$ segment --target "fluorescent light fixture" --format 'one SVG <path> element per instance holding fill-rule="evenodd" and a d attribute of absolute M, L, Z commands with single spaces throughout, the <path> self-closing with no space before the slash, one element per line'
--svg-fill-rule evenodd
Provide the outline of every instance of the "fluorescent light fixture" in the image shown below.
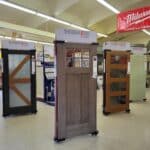
<path fill-rule="evenodd" d="M 97 0 L 97 2 L 98 2 L 113 12 L 117 14 L 121 12 L 107 2 L 105 1 L 107 0 Z"/>
<path fill-rule="evenodd" d="M 101 37 L 109 37 L 106 35 L 101 33 L 97 33 L 98 36 Z"/>
<path fill-rule="evenodd" d="M 74 24 L 70 24 L 71 27 L 81 30 L 86 31 L 91 31 L 88 29 Z"/>
<path fill-rule="evenodd" d="M 19 10 L 22 11 L 32 14 L 36 15 L 43 18 L 53 21 L 58 23 L 72 27 L 77 29 L 86 31 L 90 31 L 89 29 L 76 25 L 62 20 L 55 18 L 51 16 L 46 15 L 42 13 L 29 9 L 15 4 L 14 3 L 10 3 L 10 2 L 4 0 L 0 0 L 0 4 L 8 6 Z M 97 33 L 98 36 L 101 37 L 109 37 L 106 35 L 101 33 Z"/>
<path fill-rule="evenodd" d="M 0 35 L 0 38 L 11 40 L 22 41 L 22 42 L 26 42 L 39 43 L 45 45 L 53 45 L 55 44 L 51 43 L 39 41 L 32 40 L 20 38 L 14 38 L 7 36 Z"/>
<path fill-rule="evenodd" d="M 144 29 L 142 31 L 148 35 L 150 35 L 150 32 Z"/>
<path fill-rule="evenodd" d="M 25 8 L 21 6 L 15 4 L 2 0 L 0 0 L 0 4 L 1 4 L 14 8 L 28 13 L 36 15 L 36 11 L 31 10 L 27 8 Z"/>
<path fill-rule="evenodd" d="M 59 23 L 70 26 L 70 23 L 69 23 L 65 21 L 60 20 L 55 18 L 41 13 L 37 13 L 36 15 L 49 20 Z"/>

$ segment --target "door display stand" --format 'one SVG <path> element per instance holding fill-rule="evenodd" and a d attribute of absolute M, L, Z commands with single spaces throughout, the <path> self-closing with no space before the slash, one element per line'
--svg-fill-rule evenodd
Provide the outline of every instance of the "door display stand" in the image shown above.
<path fill-rule="evenodd" d="M 43 70 L 44 76 L 44 102 L 45 102 L 50 105 L 54 106 L 55 104 L 54 88 L 55 82 L 54 83 L 55 79 L 53 74 L 55 73 L 52 71 L 50 71 L 54 69 L 54 62 L 44 62 L 43 64 L 44 68 L 44 72 Z"/>
<path fill-rule="evenodd" d="M 20 50 L 4 49 L 3 47 L 2 51 L 3 65 L 3 74 L 2 72 L 3 80 L 3 116 L 5 117 L 12 114 L 37 113 L 36 104 L 36 79 L 35 60 L 35 50 L 24 50 L 18 49 Z"/>
<path fill-rule="evenodd" d="M 146 69 L 147 69 L 145 65 L 146 61 L 146 56 L 143 54 L 131 54 L 130 59 L 131 64 L 130 79 L 130 102 L 143 101 L 145 102 L 147 100 L 146 97 Z"/>
<path fill-rule="evenodd" d="M 130 59 L 130 53 L 131 52 L 127 51 L 104 50 L 104 70 L 103 91 L 103 96 L 104 94 L 103 101 L 103 113 L 104 115 L 108 115 L 111 113 L 123 111 L 125 111 L 128 113 L 130 113 L 129 104 L 129 67 L 128 67 Z"/>
<path fill-rule="evenodd" d="M 55 118 L 55 133 L 54 142 L 61 142 L 68 138 L 72 137 L 86 134 L 90 134 L 96 136 L 98 133 L 96 125 L 96 92 L 96 80 L 95 76 L 97 72 L 97 44 L 88 44 L 72 43 L 61 41 L 55 41 L 56 66 L 56 95 Z"/>

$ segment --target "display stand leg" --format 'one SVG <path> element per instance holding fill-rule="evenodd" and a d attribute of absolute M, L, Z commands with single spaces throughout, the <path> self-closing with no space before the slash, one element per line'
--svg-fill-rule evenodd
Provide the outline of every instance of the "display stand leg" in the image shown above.
<path fill-rule="evenodd" d="M 58 138 L 54 138 L 54 140 L 56 143 L 60 143 L 66 140 L 65 138 L 60 139 Z"/>
<path fill-rule="evenodd" d="M 127 109 L 126 112 L 129 113 L 130 113 L 130 109 Z"/>
<path fill-rule="evenodd" d="M 111 113 L 109 112 L 105 112 L 105 110 L 103 110 L 103 114 L 106 116 L 107 116 Z"/>
<path fill-rule="evenodd" d="M 95 131 L 90 134 L 93 136 L 97 136 L 99 132 L 98 130 Z"/>

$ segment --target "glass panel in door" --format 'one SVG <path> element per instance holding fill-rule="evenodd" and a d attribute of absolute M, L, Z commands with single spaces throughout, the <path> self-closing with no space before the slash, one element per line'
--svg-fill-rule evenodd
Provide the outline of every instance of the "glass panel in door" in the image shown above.
<path fill-rule="evenodd" d="M 30 79 L 31 81 L 30 74 L 30 56 L 28 55 L 10 54 L 8 56 L 8 60 L 9 68 L 8 66 L 9 72 L 9 106 L 11 107 L 15 107 L 26 106 L 31 105 L 31 84 Z"/>

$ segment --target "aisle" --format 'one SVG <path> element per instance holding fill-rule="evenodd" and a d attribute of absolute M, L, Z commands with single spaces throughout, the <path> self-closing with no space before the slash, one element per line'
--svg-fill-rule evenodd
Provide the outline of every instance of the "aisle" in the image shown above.
<path fill-rule="evenodd" d="M 96 137 L 92 137 L 87 135 L 73 138 L 68 140 L 61 144 L 56 144 L 53 142 L 54 128 L 54 108 L 39 102 L 38 103 L 38 113 L 35 115 L 13 116 L 6 118 L 0 117 L 0 150 L 49 150 L 108 150 L 150 150 L 150 141 L 149 143 L 150 135 L 150 101 L 145 102 L 131 103 L 131 114 L 124 113 L 119 113 L 111 115 L 107 117 L 103 116 L 101 112 L 102 112 L 101 104 L 102 98 L 102 91 L 98 91 L 98 117 L 97 115 L 98 123 L 99 135 Z M 2 113 L 2 105 L 0 105 L 0 110 Z M 150 91 L 146 93 L 150 97 Z"/>

